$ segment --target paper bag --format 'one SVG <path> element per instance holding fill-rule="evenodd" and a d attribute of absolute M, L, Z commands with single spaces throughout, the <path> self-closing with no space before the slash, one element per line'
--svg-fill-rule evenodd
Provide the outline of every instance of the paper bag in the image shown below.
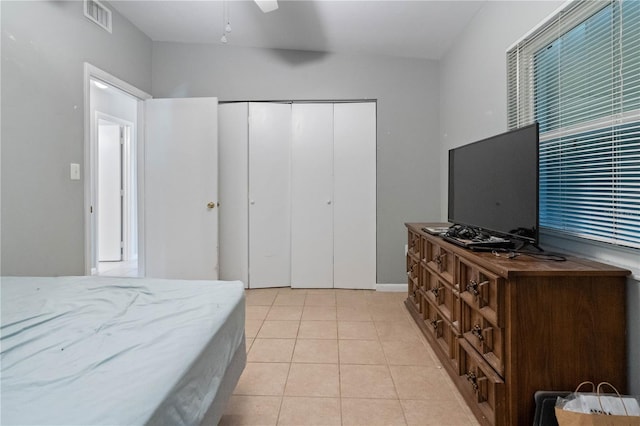
<path fill-rule="evenodd" d="M 634 416 L 604 415 L 578 413 L 576 412 L 566 411 L 555 406 L 555 413 L 559 426 L 640 426 L 640 417 Z"/>
<path fill-rule="evenodd" d="M 560 426 L 640 426 L 640 407 L 638 398 L 630 396 L 623 396 L 610 384 L 606 382 L 599 383 L 597 390 L 592 382 L 583 382 L 577 387 L 575 392 L 564 398 L 558 398 L 555 409 L 556 418 Z M 615 391 L 615 394 L 605 394 L 600 390 L 605 384 Z M 578 392 L 584 384 L 591 384 L 592 392 Z"/>

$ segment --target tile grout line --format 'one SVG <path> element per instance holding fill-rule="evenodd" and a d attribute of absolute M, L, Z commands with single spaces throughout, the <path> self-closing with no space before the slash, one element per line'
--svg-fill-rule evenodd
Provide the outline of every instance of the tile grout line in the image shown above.
<path fill-rule="evenodd" d="M 408 425 L 407 417 L 403 406 L 400 397 L 396 382 L 395 380 L 389 364 L 389 359 L 380 338 L 380 334 L 378 329 L 375 325 L 375 320 L 374 322 L 374 328 L 375 328 L 379 343 L 381 347 L 385 358 L 387 370 L 389 371 L 389 375 L 391 378 L 397 398 L 398 403 L 400 407 L 403 417 L 405 425 Z"/>
<path fill-rule="evenodd" d="M 336 342 L 338 362 L 338 382 L 339 400 L 340 418 L 340 422 L 341 426 L 344 426 L 343 403 L 342 390 L 342 365 L 340 361 L 340 351 L 338 323 L 338 315 L 337 296 L 336 299 Z M 336 296 L 335 291 L 334 292 L 334 296 Z"/>
<path fill-rule="evenodd" d="M 286 386 L 288 379 L 291 367 L 291 361 L 289 363 L 281 395 L 280 396 L 280 403 L 278 409 L 278 413 L 277 413 L 275 426 L 279 424 L 280 420 L 280 416 L 282 412 L 282 408 L 284 401 L 284 395 L 286 390 Z M 275 305 L 275 302 L 279 294 L 279 290 L 278 290 L 270 306 L 264 321 L 263 320 L 263 325 L 272 309 Z M 293 357 L 293 351 L 291 355 Z M 295 343 L 294 346 L 295 349 Z"/>

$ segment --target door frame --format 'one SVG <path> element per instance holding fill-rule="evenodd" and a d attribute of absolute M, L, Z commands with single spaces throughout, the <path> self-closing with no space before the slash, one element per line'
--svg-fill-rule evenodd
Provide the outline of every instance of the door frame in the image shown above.
<path fill-rule="evenodd" d="M 145 276 L 144 259 L 145 250 L 144 243 L 144 148 L 144 100 L 152 98 L 152 96 L 130 84 L 85 61 L 83 74 L 84 104 L 84 202 L 85 264 L 85 275 L 94 275 L 97 271 L 97 264 L 93 267 L 94 257 L 94 237 L 97 233 L 97 224 L 92 210 L 97 201 L 97 128 L 96 117 L 91 114 L 90 94 L 91 90 L 90 85 L 92 79 L 102 81 L 135 98 L 137 102 L 137 123 L 132 127 L 135 133 L 136 149 L 137 186 L 138 244 L 138 276 Z"/>

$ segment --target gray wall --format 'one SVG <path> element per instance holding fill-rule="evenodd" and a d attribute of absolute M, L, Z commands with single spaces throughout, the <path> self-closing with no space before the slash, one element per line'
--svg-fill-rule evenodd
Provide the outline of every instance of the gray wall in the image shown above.
<path fill-rule="evenodd" d="M 114 11 L 113 34 L 108 34 L 84 17 L 80 1 L 1 1 L 0 10 L 2 32 L 1 227 L 1 274 L 6 275 L 71 275 L 84 273 L 83 180 L 69 181 L 69 163 L 83 163 L 83 62 L 88 62 L 157 97 L 216 96 L 223 100 L 378 99 L 378 141 L 377 176 L 378 198 L 378 264 L 377 279 L 379 283 L 405 283 L 403 248 L 406 234 L 402 222 L 446 218 L 446 167 L 446 152 L 450 148 L 506 130 L 506 48 L 563 3 L 549 1 L 487 2 L 440 64 L 431 61 L 239 48 L 215 46 L 154 43 Z M 630 278 L 627 288 L 630 392 L 640 393 L 640 283 Z M 638 253 L 633 252 L 627 258 L 556 239 L 554 244 L 589 256 L 624 265 Z"/>
<path fill-rule="evenodd" d="M 438 88 L 437 61 L 331 54 L 205 45 L 153 42 L 153 76 L 152 93 L 154 97 L 174 97 L 217 96 L 220 101 L 239 100 L 310 100 L 377 99 L 378 128 L 377 133 L 377 283 L 406 283 L 404 248 L 406 237 L 404 222 L 437 219 L 440 213 L 439 150 L 437 138 L 438 118 Z M 357 230 L 353 230 L 354 250 L 358 249 Z"/>
<path fill-rule="evenodd" d="M 542 2 L 530 1 L 506 2 L 489 1 L 477 14 L 464 32 L 440 63 L 440 129 L 441 147 L 440 158 L 445 161 L 448 149 L 505 131 L 507 127 L 506 112 L 506 50 L 523 35 L 563 4 L 563 2 L 547 1 Z M 555 248 L 632 269 L 635 278 L 629 278 L 627 286 L 627 318 L 629 391 L 633 394 L 640 394 L 640 308 L 640 260 L 636 251 L 612 251 L 599 244 L 582 244 L 574 240 L 543 235 L 541 242 L 544 248 Z M 446 169 L 441 169 L 442 217 L 446 217 Z"/>
<path fill-rule="evenodd" d="M 84 275 L 84 176 L 78 181 L 69 180 L 69 163 L 80 163 L 84 167 L 84 112 L 83 62 L 88 62 L 150 93 L 151 81 L 151 40 L 114 11 L 112 35 L 84 17 L 82 1 L 1 1 L 2 88 L 1 231 L 1 271 L 3 275 Z"/>

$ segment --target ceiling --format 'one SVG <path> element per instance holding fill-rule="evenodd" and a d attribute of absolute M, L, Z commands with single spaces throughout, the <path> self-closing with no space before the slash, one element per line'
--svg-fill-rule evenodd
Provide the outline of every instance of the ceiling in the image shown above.
<path fill-rule="evenodd" d="M 232 30 L 227 36 L 227 45 L 234 46 L 348 53 L 374 54 L 394 56 L 433 59 L 440 59 L 486 0 L 415 0 L 411 1 L 397 0 L 384 1 L 380 0 L 279 0 L 277 10 L 264 14 L 254 1 L 248 0 L 171 0 L 111 0 L 111 5 L 154 41 L 222 44 L 221 39 L 226 6 Z"/>

